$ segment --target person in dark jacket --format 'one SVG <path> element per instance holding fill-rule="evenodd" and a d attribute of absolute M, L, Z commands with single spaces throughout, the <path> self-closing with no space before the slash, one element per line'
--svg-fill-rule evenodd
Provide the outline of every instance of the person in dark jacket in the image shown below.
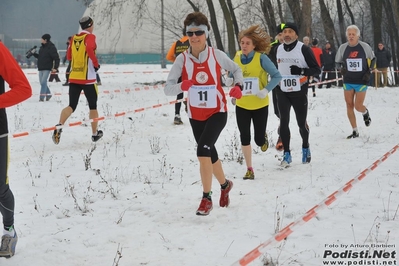
<path fill-rule="evenodd" d="M 325 45 L 325 47 L 322 52 L 322 60 L 324 65 L 323 70 L 322 77 L 322 81 L 335 79 L 335 58 L 336 52 L 331 49 L 331 44 L 327 41 Z M 331 88 L 332 82 L 330 82 L 326 84 L 326 89 Z M 318 88 L 323 88 L 323 84 L 322 84 L 318 86 L 320 87 Z"/>
<path fill-rule="evenodd" d="M 185 29 L 183 29 L 183 36 L 172 44 L 166 56 L 166 59 L 171 62 L 174 63 L 175 60 L 177 56 L 189 48 L 190 44 L 189 45 L 189 40 Z M 176 98 L 175 109 L 174 125 L 179 125 L 183 124 L 180 114 L 181 105 L 181 101 L 180 100 L 184 98 L 184 94 L 183 92 L 179 94 L 178 94 Z M 185 107 L 186 113 L 187 111 L 187 102 L 183 101 Z M 179 79 L 178 82 L 181 82 L 181 79 Z"/>
<path fill-rule="evenodd" d="M 70 72 L 69 74 L 71 67 L 71 62 L 69 61 L 67 59 L 67 55 L 66 54 L 63 60 L 63 64 L 64 64 L 68 61 L 68 67 L 67 65 L 65 76 L 66 80 L 64 84 L 62 85 L 65 86 L 69 86 L 69 76 Z M 70 42 L 72 38 L 72 36 L 69 36 L 66 43 L 67 47 L 67 49 L 68 49 Z"/>
<path fill-rule="evenodd" d="M 271 47 L 270 51 L 268 55 L 270 59 L 274 64 L 278 68 L 276 54 L 277 56 L 277 50 L 278 46 L 284 42 L 282 31 L 285 25 L 286 24 L 282 23 L 278 25 L 277 26 L 277 34 L 274 41 L 271 43 Z M 280 117 L 277 100 L 277 93 L 275 88 L 273 91 L 272 89 L 272 96 L 273 102 L 274 112 L 278 119 L 280 119 Z M 280 127 L 278 127 L 278 139 L 275 147 L 278 151 L 282 151 L 284 149 L 280 135 Z M 276 88 L 280 86 L 278 85 L 277 84 Z"/>
<path fill-rule="evenodd" d="M 387 74 L 388 68 L 390 64 L 391 58 L 391 54 L 389 50 L 385 48 L 383 43 L 379 41 L 378 45 L 378 49 L 375 51 L 376 61 L 376 65 L 377 71 L 378 69 L 377 76 L 378 86 L 381 86 L 381 72 L 383 76 L 383 87 L 387 86 Z"/>
<path fill-rule="evenodd" d="M 50 34 L 43 34 L 41 42 L 42 44 L 39 50 L 39 53 L 33 53 L 33 56 L 38 59 L 37 65 L 38 65 L 39 76 L 39 80 L 41 87 L 40 95 L 38 101 L 43 102 L 45 98 L 48 102 L 52 96 L 49 88 L 47 84 L 47 81 L 49 77 L 50 73 L 57 73 L 60 61 L 59 55 L 57 50 L 54 44 L 50 41 L 51 37 Z"/>

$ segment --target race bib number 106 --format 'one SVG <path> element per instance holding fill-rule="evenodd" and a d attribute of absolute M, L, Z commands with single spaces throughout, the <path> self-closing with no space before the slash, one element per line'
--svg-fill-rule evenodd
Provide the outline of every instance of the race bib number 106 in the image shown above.
<path fill-rule="evenodd" d="M 291 75 L 283 75 L 280 83 L 280 87 L 283 92 L 292 92 L 299 91 L 301 90 L 299 76 Z"/>

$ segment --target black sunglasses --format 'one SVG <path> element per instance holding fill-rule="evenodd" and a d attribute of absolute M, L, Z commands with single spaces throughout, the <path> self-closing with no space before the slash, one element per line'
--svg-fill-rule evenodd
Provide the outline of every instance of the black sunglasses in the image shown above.
<path fill-rule="evenodd" d="M 195 33 L 195 36 L 201 36 L 206 32 L 204 31 L 196 31 L 192 32 L 188 31 L 187 33 L 186 31 L 187 36 L 192 37 Z"/>

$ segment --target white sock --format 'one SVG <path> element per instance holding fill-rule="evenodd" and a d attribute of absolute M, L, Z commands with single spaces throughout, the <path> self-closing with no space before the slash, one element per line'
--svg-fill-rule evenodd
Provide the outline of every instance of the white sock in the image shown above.
<path fill-rule="evenodd" d="M 353 127 L 353 131 L 358 132 L 358 130 L 356 126 L 354 129 Z"/>
<path fill-rule="evenodd" d="M 366 111 L 361 114 L 364 115 L 368 113 L 368 112 L 367 108 Z"/>
<path fill-rule="evenodd" d="M 14 229 L 10 229 L 12 230 L 10 231 L 3 229 L 3 235 L 7 235 L 13 237 L 15 236 L 15 230 Z"/>

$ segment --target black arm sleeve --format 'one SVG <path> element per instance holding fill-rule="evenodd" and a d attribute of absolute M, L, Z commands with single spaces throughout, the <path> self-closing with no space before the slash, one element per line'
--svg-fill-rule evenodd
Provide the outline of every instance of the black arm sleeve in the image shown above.
<path fill-rule="evenodd" d="M 53 47 L 52 45 L 51 53 L 50 51 L 51 55 L 51 59 L 52 57 L 54 64 L 53 62 L 53 67 L 54 69 L 58 69 L 60 61 L 60 58 L 57 50 L 54 45 Z"/>

